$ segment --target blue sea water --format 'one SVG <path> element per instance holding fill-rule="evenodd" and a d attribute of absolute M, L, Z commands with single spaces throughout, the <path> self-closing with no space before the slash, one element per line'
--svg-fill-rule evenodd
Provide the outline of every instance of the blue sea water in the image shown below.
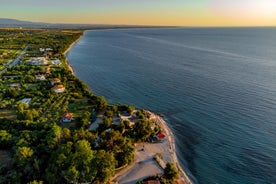
<path fill-rule="evenodd" d="M 110 103 L 125 103 L 130 104 L 164 114 L 176 138 L 177 150 L 178 157 L 183 167 L 187 169 L 196 183 L 209 184 L 213 183 L 228 184 L 267 184 L 276 183 L 276 28 L 177 28 L 173 29 L 126 29 L 86 31 L 84 35 L 70 51 L 67 56 L 78 77 L 86 82 L 94 94 L 105 96 Z"/>

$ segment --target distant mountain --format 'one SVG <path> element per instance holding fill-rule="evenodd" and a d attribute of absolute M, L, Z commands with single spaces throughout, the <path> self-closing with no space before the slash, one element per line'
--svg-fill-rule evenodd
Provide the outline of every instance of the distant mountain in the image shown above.
<path fill-rule="evenodd" d="M 0 28 L 16 28 L 20 27 L 25 28 L 42 28 L 47 27 L 48 23 L 41 23 L 37 22 L 25 21 L 14 19 L 4 18 L 0 18 Z"/>
<path fill-rule="evenodd" d="M 26 24 L 24 25 L 29 24 L 33 24 L 33 22 L 28 21 L 24 21 L 13 19 L 4 18 L 0 18 L 0 25 L 17 25 L 22 24 L 22 25 Z"/>
<path fill-rule="evenodd" d="M 27 28 L 48 28 L 67 29 L 86 29 L 84 30 L 91 29 L 107 29 L 126 28 L 149 28 L 154 27 L 156 28 L 157 26 L 150 26 L 130 25 L 116 25 L 96 24 L 72 24 L 52 23 L 33 22 L 29 21 L 23 21 L 15 19 L 4 18 L 0 18 L 0 28 L 20 28 L 18 27 Z M 158 26 L 160 27 L 167 27 L 165 26 Z"/>

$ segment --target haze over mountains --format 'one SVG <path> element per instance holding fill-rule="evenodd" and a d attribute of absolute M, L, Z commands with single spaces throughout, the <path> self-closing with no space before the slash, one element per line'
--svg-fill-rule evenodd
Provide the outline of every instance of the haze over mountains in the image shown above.
<path fill-rule="evenodd" d="M 116 25 L 96 24 L 73 24 L 53 23 L 48 23 L 38 22 L 24 21 L 15 19 L 5 18 L 0 18 L 0 28 L 49 28 L 68 29 L 100 29 L 119 28 L 128 28 L 147 27 L 157 27 L 155 26 L 150 26 L 132 25 Z"/>
<path fill-rule="evenodd" d="M 32 24 L 32 22 L 28 21 L 23 21 L 14 19 L 4 18 L 0 18 L 0 24 L 3 25 L 16 25 L 20 24 L 24 25 L 28 24 Z"/>

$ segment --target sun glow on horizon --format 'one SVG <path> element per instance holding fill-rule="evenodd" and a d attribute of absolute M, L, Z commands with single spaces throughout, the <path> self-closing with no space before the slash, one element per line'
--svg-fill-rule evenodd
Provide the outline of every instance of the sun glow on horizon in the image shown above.
<path fill-rule="evenodd" d="M 210 2 L 211 10 L 222 18 L 229 19 L 233 19 L 242 22 L 248 22 L 258 24 L 258 23 L 267 24 L 270 22 L 272 22 L 276 23 L 276 1 L 274 0 L 227 0 L 223 1 L 219 0 L 210 0 Z"/>
<path fill-rule="evenodd" d="M 31 0 L 1 0 L 0 13 L 0 17 L 11 18 L 40 22 L 59 23 L 103 24 L 122 24 L 141 25 L 196 26 L 276 26 L 276 0 L 188 0 L 141 0 L 137 1 L 123 0 L 76 0 L 49 0 L 45 1 Z"/>

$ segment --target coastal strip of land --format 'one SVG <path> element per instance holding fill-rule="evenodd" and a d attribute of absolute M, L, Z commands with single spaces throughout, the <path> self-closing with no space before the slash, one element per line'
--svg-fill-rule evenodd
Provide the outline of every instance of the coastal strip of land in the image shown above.
<path fill-rule="evenodd" d="M 158 115 L 153 113 L 149 111 L 147 112 L 152 114 L 151 115 L 154 117 L 156 123 L 161 127 L 165 134 L 166 134 L 169 141 L 169 151 L 171 155 L 173 162 L 177 168 L 180 174 L 180 175 L 184 180 L 186 184 L 192 184 L 192 182 L 186 173 L 180 165 L 180 164 L 177 158 L 175 146 L 174 136 L 172 132 L 163 118 Z"/>
<path fill-rule="evenodd" d="M 163 134 L 166 135 L 166 138 L 160 142 L 156 143 L 150 143 L 146 142 L 142 143 L 136 143 L 135 148 L 136 148 L 135 155 L 134 163 L 126 168 L 121 170 L 117 172 L 113 179 L 113 182 L 117 182 L 121 184 L 134 184 L 138 182 L 151 176 L 158 175 L 160 176 L 163 175 L 166 163 L 171 162 L 175 165 L 179 173 L 179 183 L 192 184 L 191 180 L 184 170 L 182 168 L 179 163 L 176 155 L 174 138 L 173 134 L 167 125 L 164 119 L 158 115 L 150 111 L 146 111 L 152 121 L 156 123 L 162 130 Z M 157 158 L 159 154 L 161 158 Z"/>
<path fill-rule="evenodd" d="M 74 76 L 74 69 L 73 68 L 69 63 L 67 56 L 67 54 L 72 48 L 82 37 L 82 34 L 79 38 L 72 43 L 70 45 L 64 52 L 63 55 L 65 56 L 66 60 L 65 61 L 68 67 L 69 71 L 71 71 Z"/>
<path fill-rule="evenodd" d="M 65 57 L 66 55 L 72 48 L 82 37 L 81 35 L 78 39 L 77 39 L 72 43 L 70 45 L 64 52 L 65 53 L 63 53 Z"/>
<path fill-rule="evenodd" d="M 180 180 L 187 184 L 192 184 L 191 180 L 185 171 L 181 167 L 176 155 L 174 136 L 164 119 L 160 116 L 150 111 L 146 111 L 150 118 L 149 119 L 156 123 L 162 130 L 166 137 L 162 142 L 156 143 L 149 143 L 145 142 L 143 143 L 135 143 L 135 159 L 134 163 L 129 166 L 125 168 L 120 169 L 112 179 L 113 182 L 118 183 L 136 184 L 137 182 L 154 175 L 163 175 L 166 163 L 171 162 L 174 164 L 178 171 L 180 176 Z M 81 35 L 77 40 L 70 45 L 67 50 L 63 53 L 66 58 L 66 62 L 70 71 L 74 74 L 74 71 L 72 67 L 69 62 L 69 59 L 65 56 L 70 50 L 82 37 Z M 161 155 L 162 159 L 157 160 L 155 155 Z"/>

